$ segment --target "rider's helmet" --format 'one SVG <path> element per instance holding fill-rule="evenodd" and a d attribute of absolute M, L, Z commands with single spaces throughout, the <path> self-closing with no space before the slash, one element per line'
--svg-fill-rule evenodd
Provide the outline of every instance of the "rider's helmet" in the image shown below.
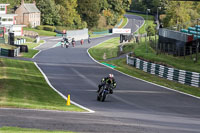
<path fill-rule="evenodd" d="M 113 74 L 109 74 L 109 78 L 112 79 L 114 78 L 114 75 Z"/>

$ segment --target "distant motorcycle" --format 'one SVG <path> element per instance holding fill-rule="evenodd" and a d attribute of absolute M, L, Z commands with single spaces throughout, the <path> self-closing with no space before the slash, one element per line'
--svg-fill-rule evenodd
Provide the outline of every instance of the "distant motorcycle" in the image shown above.
<path fill-rule="evenodd" d="M 64 47 L 65 45 L 65 43 L 62 39 L 61 43 L 61 47 Z"/>
<path fill-rule="evenodd" d="M 65 42 L 67 43 L 65 44 L 67 49 L 69 46 L 69 42 Z"/>
<path fill-rule="evenodd" d="M 72 38 L 72 46 L 75 47 L 75 40 L 76 39 Z"/>
<path fill-rule="evenodd" d="M 91 38 L 88 38 L 88 43 L 91 43 Z"/>
<path fill-rule="evenodd" d="M 108 94 L 110 94 L 109 91 L 110 93 L 110 89 L 112 89 L 112 86 L 108 84 L 104 84 L 106 85 L 102 86 L 100 90 L 97 95 L 97 100 L 100 101 L 104 102 Z"/>
<path fill-rule="evenodd" d="M 72 46 L 75 47 L 75 42 L 72 42 Z"/>

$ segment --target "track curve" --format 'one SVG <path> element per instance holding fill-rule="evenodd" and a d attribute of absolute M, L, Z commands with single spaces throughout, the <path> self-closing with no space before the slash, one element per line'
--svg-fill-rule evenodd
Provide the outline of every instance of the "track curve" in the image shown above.
<path fill-rule="evenodd" d="M 42 51 L 33 59 L 39 66 L 47 76 L 52 85 L 60 92 L 64 95 L 70 94 L 73 101 L 91 109 L 97 112 L 92 114 L 62 112 L 25 110 L 12 110 L 0 109 L 0 125 L 9 126 L 15 126 L 36 128 L 58 130 L 69 130 L 81 132 L 126 132 L 149 133 L 167 133 L 171 132 L 176 133 L 198 133 L 200 130 L 200 100 L 195 98 L 172 91 L 125 75 L 119 72 L 106 67 L 95 62 L 89 57 L 86 51 L 89 48 L 111 38 L 120 35 L 111 35 L 100 38 L 92 39 L 92 43 L 89 44 L 79 45 L 73 48 L 71 47 L 67 49 L 58 47 L 47 49 L 53 46 L 58 41 L 51 38 L 46 39 L 48 45 L 41 46 Z M 96 94 L 97 86 L 101 78 L 109 74 L 112 73 L 115 75 L 117 83 L 117 88 L 114 92 L 114 94 L 109 96 L 104 103 L 96 101 Z M 133 32 L 137 30 L 137 28 L 131 19 L 137 20 L 138 24 L 142 24 L 144 20 L 140 17 L 131 15 L 125 15 L 129 18 L 129 22 L 126 27 L 132 27 Z"/>

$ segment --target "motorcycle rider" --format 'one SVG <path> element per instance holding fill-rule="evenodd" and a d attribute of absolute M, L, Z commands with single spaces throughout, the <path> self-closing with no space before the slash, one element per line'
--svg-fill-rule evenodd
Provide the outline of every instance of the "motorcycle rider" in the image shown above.
<path fill-rule="evenodd" d="M 111 86 L 109 92 L 110 90 L 110 94 L 114 93 L 113 92 L 113 89 L 116 88 L 116 82 L 114 78 L 114 75 L 113 74 L 109 74 L 108 77 L 104 77 L 101 81 L 101 83 L 102 84 L 98 85 L 98 89 L 97 92 L 99 92 L 102 86 L 106 85 L 107 84 L 111 85 L 112 87 Z"/>
<path fill-rule="evenodd" d="M 63 39 L 65 40 L 66 48 L 70 47 L 69 46 L 69 42 L 68 38 Z"/>
<path fill-rule="evenodd" d="M 90 34 L 88 37 L 88 43 L 92 42 L 91 41 Z"/>
<path fill-rule="evenodd" d="M 75 40 L 76 39 L 72 38 L 72 45 L 74 48 L 75 44 Z"/>

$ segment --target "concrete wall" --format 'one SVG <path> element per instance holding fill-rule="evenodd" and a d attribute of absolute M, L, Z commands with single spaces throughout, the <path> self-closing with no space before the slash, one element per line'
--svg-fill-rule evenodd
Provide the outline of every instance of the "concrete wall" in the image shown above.
<path fill-rule="evenodd" d="M 168 38 L 174 39 L 179 41 L 188 42 L 188 37 L 189 35 L 185 33 L 177 31 L 175 31 L 163 28 L 160 28 L 159 31 L 159 36 L 165 37 Z"/>
<path fill-rule="evenodd" d="M 66 32 L 66 36 L 70 41 L 73 37 L 75 40 L 75 41 L 83 39 L 88 39 L 88 29 L 84 29 L 82 30 L 71 30 Z"/>

